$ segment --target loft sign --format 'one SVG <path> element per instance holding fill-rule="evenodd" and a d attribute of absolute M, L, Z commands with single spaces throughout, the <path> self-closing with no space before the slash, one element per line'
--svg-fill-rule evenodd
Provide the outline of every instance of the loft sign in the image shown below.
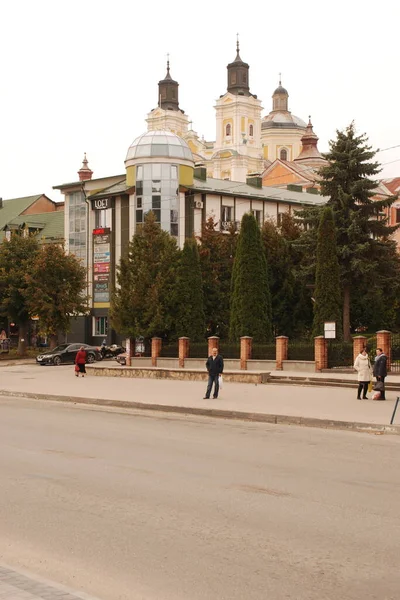
<path fill-rule="evenodd" d="M 105 210 L 111 208 L 112 208 L 112 199 L 110 198 L 104 198 L 102 199 L 92 199 L 92 209 L 97 210 Z"/>

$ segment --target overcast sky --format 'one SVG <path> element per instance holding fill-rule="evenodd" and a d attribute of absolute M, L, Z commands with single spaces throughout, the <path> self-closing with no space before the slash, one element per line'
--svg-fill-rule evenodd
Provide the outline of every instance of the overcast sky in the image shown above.
<path fill-rule="evenodd" d="M 282 84 L 289 90 L 289 109 L 305 121 L 310 113 L 319 139 L 319 150 L 325 151 L 337 128 L 342 129 L 354 119 L 358 130 L 367 133 L 374 148 L 385 148 L 400 144 L 399 93 L 399 48 L 396 28 L 400 12 L 398 3 L 393 1 L 338 0 L 334 3 L 291 0 L 285 2 L 208 0 L 194 2 L 179 0 L 143 2 L 139 0 L 105 2 L 101 0 L 21 0 L 17 2 L 1 0 L 0 71 L 0 197 L 8 198 L 45 193 L 55 200 L 62 198 L 53 185 L 75 181 L 85 150 L 95 177 L 124 173 L 125 154 L 133 139 L 146 130 L 145 116 L 157 103 L 157 82 L 165 76 L 166 54 L 170 52 L 171 74 L 180 84 L 180 105 L 193 121 L 193 128 L 209 140 L 215 140 L 214 102 L 226 89 L 226 65 L 235 58 L 236 32 L 240 33 L 241 58 L 250 64 L 250 89 L 262 100 L 265 116 L 271 109 L 271 95 L 278 83 L 278 73 L 282 71 Z M 400 175 L 400 147 L 379 154 L 385 177 Z"/>

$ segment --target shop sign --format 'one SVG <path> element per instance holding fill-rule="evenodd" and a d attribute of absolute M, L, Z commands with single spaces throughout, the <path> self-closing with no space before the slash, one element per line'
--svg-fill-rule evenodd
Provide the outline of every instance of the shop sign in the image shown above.
<path fill-rule="evenodd" d="M 108 209 L 113 208 L 114 200 L 113 198 L 104 198 L 102 199 L 92 199 L 92 209 L 95 210 L 104 210 Z"/>

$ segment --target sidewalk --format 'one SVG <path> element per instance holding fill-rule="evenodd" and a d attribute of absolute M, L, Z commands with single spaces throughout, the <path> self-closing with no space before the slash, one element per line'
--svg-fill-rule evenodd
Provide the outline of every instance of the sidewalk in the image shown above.
<path fill-rule="evenodd" d="M 75 592 L 63 586 L 56 585 L 56 584 L 22 571 L 17 571 L 8 566 L 0 565 L 0 596 L 1 600 L 97 600 L 86 594 Z"/>
<path fill-rule="evenodd" d="M 4 367 L 0 373 L 0 396 L 16 396 L 129 408 L 149 409 L 187 414 L 199 414 L 221 417 L 326 427 L 366 429 L 372 425 L 376 431 L 381 426 L 388 426 L 398 392 L 388 390 L 386 402 L 376 402 L 369 400 L 360 401 L 356 399 L 356 388 L 338 388 L 318 386 L 273 384 L 260 385 L 226 382 L 217 400 L 204 400 L 205 382 L 103 377 L 74 378 L 73 366 L 51 367 L 42 367 L 35 365 Z M 394 423 L 400 425 L 400 407 Z M 391 427 L 393 433 L 400 432 L 400 427 Z M 342 379 L 343 374 L 337 376 Z"/>

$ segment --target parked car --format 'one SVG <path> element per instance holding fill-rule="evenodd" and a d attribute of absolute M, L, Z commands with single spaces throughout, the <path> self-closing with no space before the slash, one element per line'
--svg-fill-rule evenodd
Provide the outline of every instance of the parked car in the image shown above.
<path fill-rule="evenodd" d="M 65 343 L 58 346 L 52 350 L 49 350 L 40 354 L 36 358 L 36 362 L 42 365 L 51 364 L 57 366 L 61 364 L 74 363 L 76 355 L 80 348 L 83 346 L 87 353 L 87 362 L 92 364 L 96 360 L 101 360 L 101 355 L 98 348 L 87 344 L 74 343 L 70 344 Z"/>
<path fill-rule="evenodd" d="M 115 359 L 120 365 L 125 366 L 126 366 L 126 361 L 127 353 L 125 352 L 116 356 Z"/>

